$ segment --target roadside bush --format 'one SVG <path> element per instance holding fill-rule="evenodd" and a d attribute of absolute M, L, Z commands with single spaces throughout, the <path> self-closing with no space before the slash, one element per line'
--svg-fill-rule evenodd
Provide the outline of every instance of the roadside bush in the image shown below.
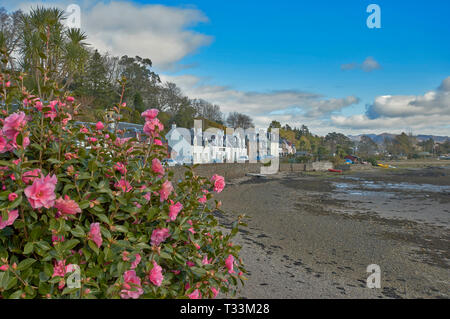
<path fill-rule="evenodd" d="M 132 138 L 123 138 L 121 131 L 108 129 L 115 123 L 107 120 L 91 127 L 76 125 L 72 119 L 78 112 L 78 106 L 72 97 L 59 93 L 49 84 L 41 89 L 52 97 L 47 100 L 30 94 L 23 85 L 23 80 L 3 68 L 0 78 L 0 96 L 2 104 L 0 118 L 0 218 L 0 298 L 215 298 L 219 292 L 234 295 L 239 280 L 243 283 L 245 270 L 238 254 L 241 247 L 232 244 L 231 240 L 243 223 L 240 217 L 233 225 L 231 232 L 223 231 L 212 213 L 220 208 L 221 202 L 209 200 L 224 189 L 225 182 L 221 176 L 216 175 L 210 180 L 194 175 L 192 170 L 187 170 L 185 179 L 176 185 L 171 182 L 172 174 L 160 163 L 167 153 L 159 134 L 164 129 L 157 117 L 158 111 L 153 109 L 144 111 L 146 140 L 143 144 Z M 111 110 L 117 119 L 126 107 L 121 102 Z"/>
<path fill-rule="evenodd" d="M 368 158 L 367 161 L 368 162 L 373 166 L 377 166 L 378 162 L 377 162 L 376 158 L 372 157 L 370 158 Z"/>

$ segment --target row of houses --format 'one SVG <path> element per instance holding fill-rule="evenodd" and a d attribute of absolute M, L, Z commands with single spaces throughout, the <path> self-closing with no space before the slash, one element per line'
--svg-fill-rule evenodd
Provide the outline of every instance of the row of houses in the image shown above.
<path fill-rule="evenodd" d="M 179 163 L 208 163 L 241 162 L 252 160 L 260 161 L 267 158 L 283 156 L 296 153 L 295 145 L 285 139 L 279 139 L 278 135 L 264 130 L 250 129 L 245 131 L 241 129 L 234 130 L 230 128 L 225 131 L 215 128 L 209 128 L 204 131 L 199 127 L 190 129 L 178 127 L 173 123 L 170 130 L 164 137 L 164 142 L 168 145 L 169 157 Z M 123 132 L 123 137 L 135 137 L 141 140 L 144 135 L 143 130 L 143 126 L 138 124 L 119 122 L 116 127 Z M 89 123 L 77 122 L 80 124 L 92 126 L 96 123 Z"/>
<path fill-rule="evenodd" d="M 185 129 L 187 128 L 180 128 L 173 124 L 170 131 L 165 135 L 169 148 L 170 157 L 178 162 L 185 163 L 209 163 L 242 162 L 250 160 L 254 160 L 259 161 L 271 156 L 275 157 L 279 157 L 279 149 L 278 136 L 266 131 L 252 129 L 248 131 L 227 129 L 226 133 L 225 131 L 215 128 L 210 128 L 203 132 L 201 128 Z"/>

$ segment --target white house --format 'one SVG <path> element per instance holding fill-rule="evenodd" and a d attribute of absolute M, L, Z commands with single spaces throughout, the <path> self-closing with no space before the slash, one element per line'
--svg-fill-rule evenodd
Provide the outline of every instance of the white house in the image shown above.
<path fill-rule="evenodd" d="M 178 128 L 173 124 L 171 129 L 165 136 L 168 142 L 170 154 L 173 159 L 179 162 L 207 163 L 212 163 L 235 162 L 242 156 L 247 155 L 247 150 L 245 136 L 239 132 L 234 132 L 228 135 L 224 134 L 224 131 L 216 128 L 209 128 L 203 133 L 200 128 L 189 129 L 183 128 Z"/>

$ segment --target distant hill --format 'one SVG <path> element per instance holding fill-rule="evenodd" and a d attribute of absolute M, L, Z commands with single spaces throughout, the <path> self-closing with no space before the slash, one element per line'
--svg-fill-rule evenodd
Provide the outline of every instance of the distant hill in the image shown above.
<path fill-rule="evenodd" d="M 370 137 L 375 143 L 379 144 L 383 143 L 384 139 L 387 138 L 391 139 L 395 137 L 397 134 L 386 133 L 383 133 L 379 134 L 369 134 L 351 135 L 347 136 L 353 141 L 359 141 L 362 136 L 365 135 Z M 419 142 L 420 141 L 427 140 L 431 138 L 436 142 L 445 142 L 446 140 L 450 140 L 450 136 L 442 136 L 426 135 L 420 134 L 415 136 Z"/>

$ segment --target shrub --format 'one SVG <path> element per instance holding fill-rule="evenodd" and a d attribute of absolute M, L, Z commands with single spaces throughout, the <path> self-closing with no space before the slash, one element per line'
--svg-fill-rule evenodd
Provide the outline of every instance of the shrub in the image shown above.
<path fill-rule="evenodd" d="M 30 94 L 22 84 L 22 77 L 15 78 L 12 72 L 2 70 L 0 85 L 2 104 L 0 119 L 0 212 L 0 298 L 214 298 L 219 292 L 234 295 L 239 280 L 243 283 L 245 270 L 238 254 L 241 247 L 232 245 L 231 240 L 243 223 L 240 216 L 229 233 L 221 228 L 212 212 L 220 209 L 220 201 L 210 201 L 214 193 L 221 192 L 225 184 L 223 178 L 216 175 L 210 180 L 195 175 L 188 169 L 184 180 L 177 184 L 170 182 L 174 172 L 168 172 L 161 162 L 167 153 L 159 135 L 163 128 L 155 110 L 144 111 L 146 140 L 143 144 L 132 138 L 124 138 L 121 131 L 108 129 L 115 123 L 110 119 L 93 126 L 76 125 L 72 119 L 78 113 L 78 106 L 72 97 L 59 93 L 49 84 L 41 89 L 56 97 L 47 100 Z M 115 118 L 119 118 L 126 106 L 120 102 L 112 110 Z"/>

